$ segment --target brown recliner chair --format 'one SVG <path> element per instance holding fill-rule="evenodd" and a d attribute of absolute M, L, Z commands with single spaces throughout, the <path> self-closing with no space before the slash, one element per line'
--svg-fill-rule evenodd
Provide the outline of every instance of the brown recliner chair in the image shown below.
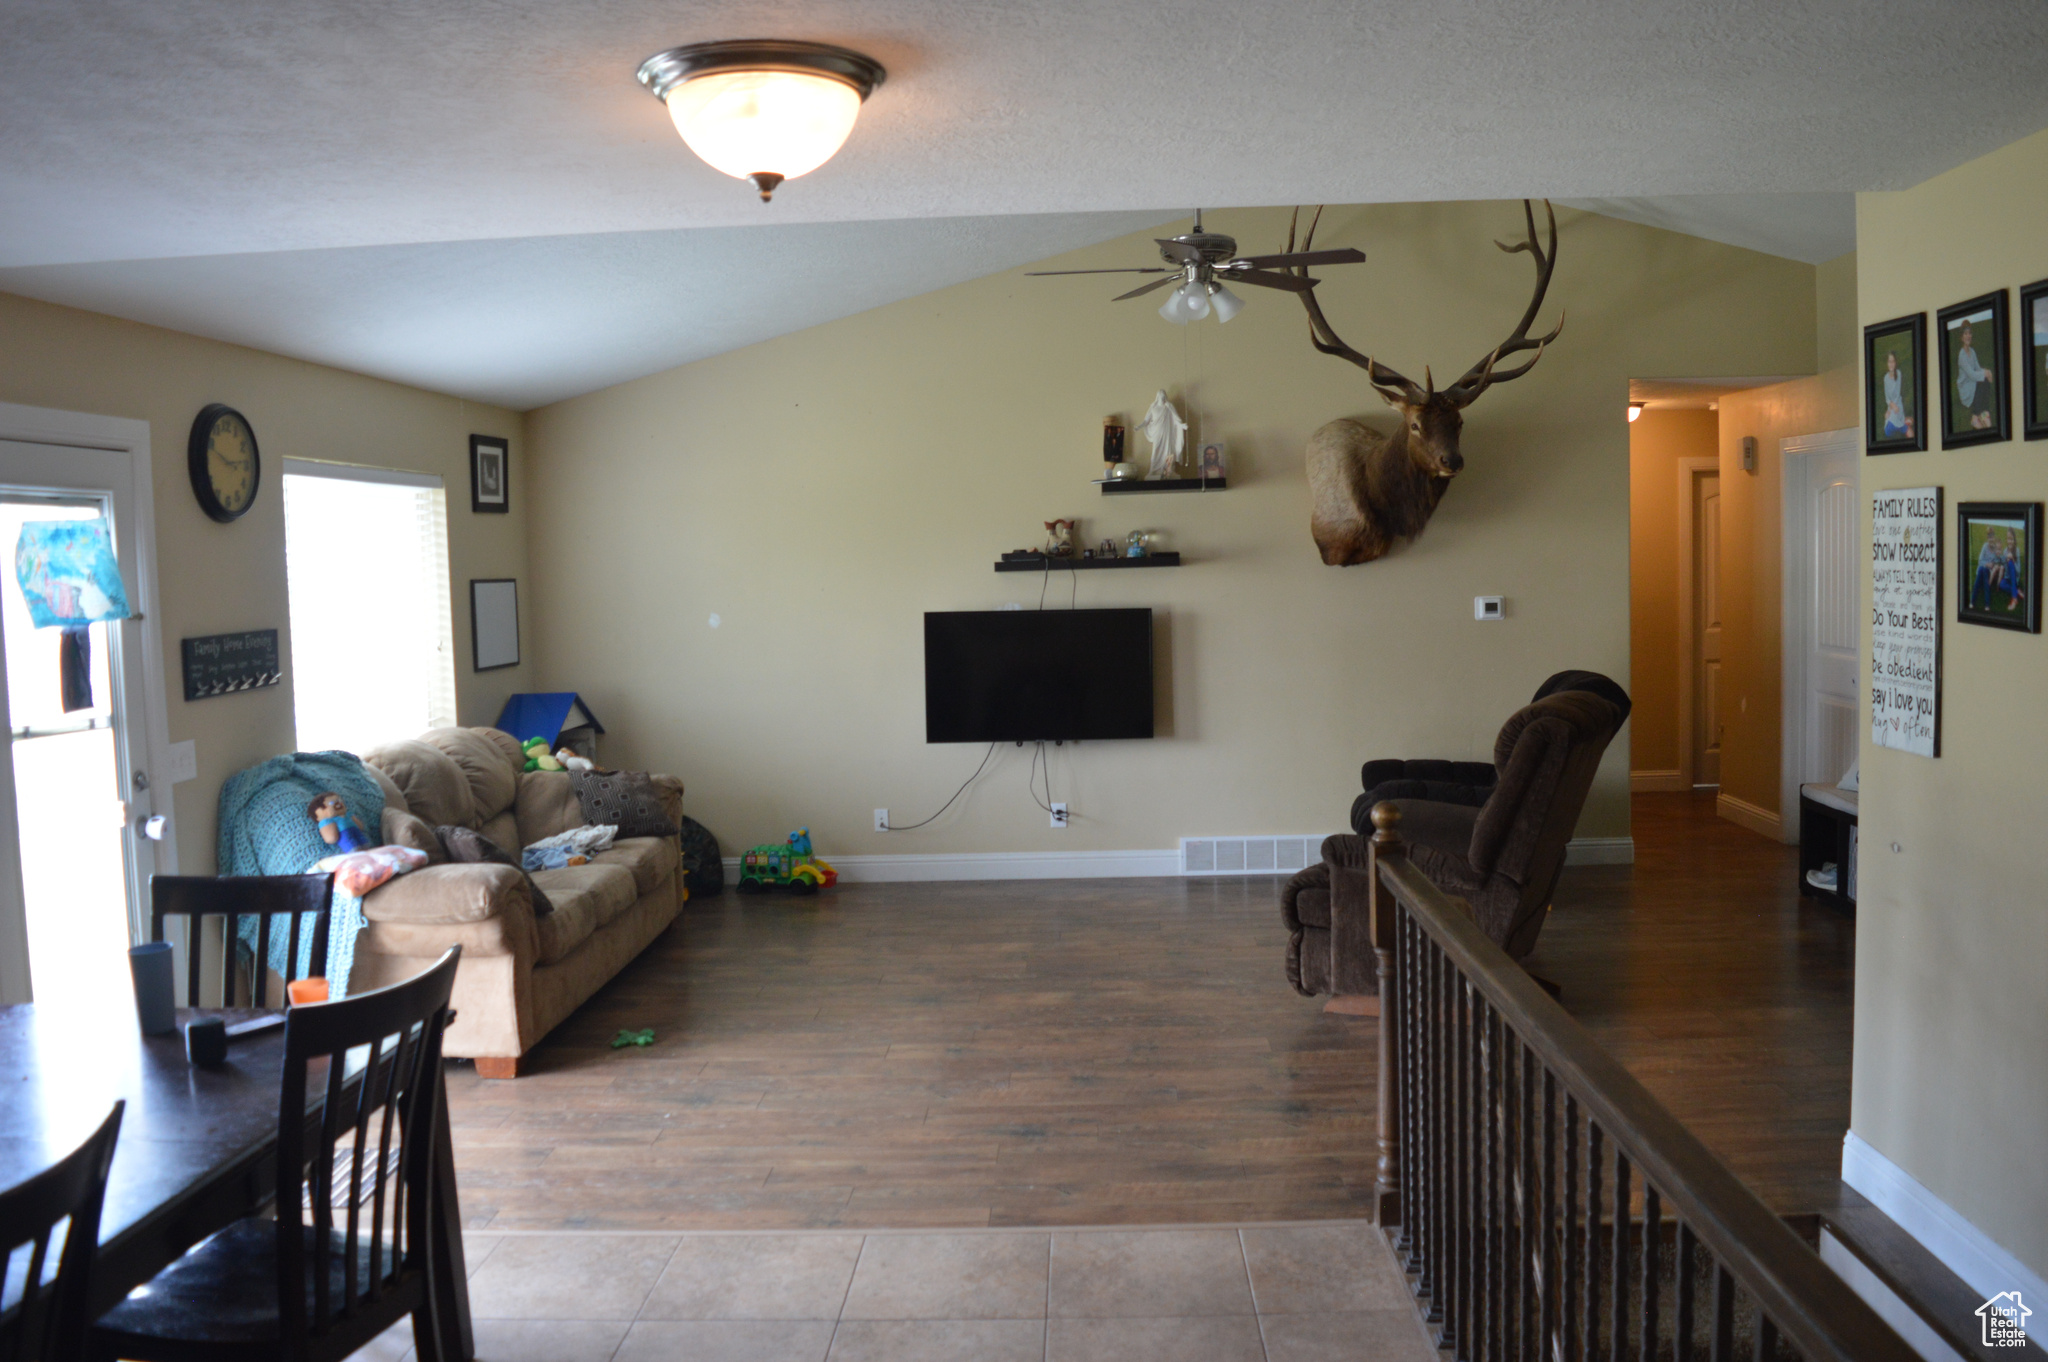
<path fill-rule="evenodd" d="M 1402 813 L 1400 831 L 1413 863 L 1446 892 L 1467 899 L 1481 928 L 1516 960 L 1529 954 L 1541 930 L 1575 826 L 1603 753 L 1629 712 L 1628 696 L 1610 679 L 1595 673 L 1571 673 L 1552 678 L 1534 701 L 1510 717 L 1495 742 L 1495 779 L 1480 806 L 1414 797 L 1391 800 Z M 1302 994 L 1377 992 L 1368 921 L 1369 863 L 1365 837 L 1349 833 L 1325 840 L 1323 863 L 1297 874 L 1283 890 L 1282 909 L 1291 932 L 1286 965 L 1289 980 Z"/>

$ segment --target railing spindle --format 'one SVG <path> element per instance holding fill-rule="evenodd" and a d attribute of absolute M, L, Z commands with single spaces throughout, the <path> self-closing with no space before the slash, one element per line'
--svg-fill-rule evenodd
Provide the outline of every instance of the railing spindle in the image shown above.
<path fill-rule="evenodd" d="M 1537 1362 L 1538 1350 L 1530 1335 L 1535 1314 L 1533 1280 L 1536 1273 L 1534 1231 L 1537 1214 L 1535 1199 L 1537 1195 L 1534 1081 L 1535 1071 L 1534 1055 L 1517 1037 L 1517 1093 L 1519 1101 L 1518 1139 L 1519 1169 L 1517 1208 L 1516 1280 L 1517 1292 L 1515 1342 L 1517 1362 Z"/>
<path fill-rule="evenodd" d="M 1614 1158 L 1614 1201 L 1611 1264 L 1610 1341 L 1609 1362 L 1628 1362 L 1628 1327 L 1627 1302 L 1629 1291 L 1631 1168 L 1626 1154 L 1617 1145 Z"/>
<path fill-rule="evenodd" d="M 1583 1320 L 1576 1307 L 1580 1299 L 1578 1242 L 1579 1238 L 1579 1118 L 1576 1098 L 1566 1089 L 1563 1162 L 1564 1182 L 1563 1202 L 1565 1221 L 1560 1250 L 1562 1265 L 1560 1308 L 1564 1323 L 1560 1362 L 1575 1362 L 1583 1355 Z"/>
<path fill-rule="evenodd" d="M 1712 1362 L 1733 1362 L 1734 1342 L 1734 1303 L 1735 1283 L 1724 1265 L 1717 1261 L 1714 1268 L 1713 1313 L 1713 1327 L 1710 1357 Z"/>
<path fill-rule="evenodd" d="M 1537 1348 L 1540 1362 L 1550 1362 L 1550 1355 L 1560 1323 L 1556 1306 L 1559 1291 L 1558 1270 L 1559 1259 L 1555 1246 L 1559 1192 L 1556 1168 L 1557 1154 L 1557 1103 L 1556 1082 L 1548 1067 L 1540 1064 L 1541 1074 L 1543 1121 L 1542 1137 L 1540 1213 L 1538 1225 L 1540 1285 Z"/>
<path fill-rule="evenodd" d="M 1588 1121 L 1585 1180 L 1587 1201 L 1584 1257 L 1585 1319 L 1584 1362 L 1598 1362 L 1600 1285 L 1601 1267 L 1599 1249 L 1601 1210 L 1602 1132 L 1598 1124 Z"/>
<path fill-rule="evenodd" d="M 1696 1238 L 1690 1226 L 1681 1221 L 1677 1229 L 1677 1247 L 1675 1269 L 1675 1287 L 1674 1362 L 1692 1362 L 1694 1350 L 1695 1275 L 1697 1268 Z"/>
<path fill-rule="evenodd" d="M 1641 1326 L 1640 1362 L 1658 1362 L 1658 1274 L 1661 1256 L 1661 1203 L 1657 1189 L 1646 1181 L 1644 1187 Z"/>

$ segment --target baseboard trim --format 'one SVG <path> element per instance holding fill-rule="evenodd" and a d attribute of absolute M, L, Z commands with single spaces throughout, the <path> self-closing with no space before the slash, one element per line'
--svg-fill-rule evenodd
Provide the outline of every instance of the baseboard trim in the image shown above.
<path fill-rule="evenodd" d="M 1179 849 L 1143 849 L 1064 852 L 1031 852 L 823 855 L 846 883 L 886 883 L 947 881 L 1182 877 Z M 1609 865 L 1634 863 L 1634 840 L 1625 838 L 1577 838 L 1567 846 L 1567 865 Z M 724 857 L 727 883 L 737 882 L 740 858 Z M 1283 872 L 1253 871 L 1245 873 L 1271 878 Z"/>
<path fill-rule="evenodd" d="M 1784 842 L 1783 823 L 1779 814 L 1724 792 L 1716 796 L 1716 812 L 1719 817 L 1774 841 Z"/>
<path fill-rule="evenodd" d="M 1973 1289 L 1987 1299 L 2003 1291 L 2019 1290 L 2048 1301 L 2048 1280 L 2032 1270 L 1851 1130 L 1844 1137 L 1841 1180 L 1887 1215 Z"/>
<path fill-rule="evenodd" d="M 1686 793 L 1691 791 L 1691 784 L 1680 770 L 1642 770 L 1629 772 L 1631 793 Z"/>
<path fill-rule="evenodd" d="M 1031 852 L 823 855 L 824 859 L 838 871 L 841 881 L 852 883 L 1112 878 L 1180 876 L 1180 852 L 1176 849 L 1057 852 Z M 740 859 L 728 857 L 724 860 L 729 882 L 737 879 Z"/>
<path fill-rule="evenodd" d="M 1567 844 L 1565 859 L 1565 865 L 1631 865 L 1635 859 L 1635 845 L 1631 836 L 1615 838 L 1576 838 Z"/>

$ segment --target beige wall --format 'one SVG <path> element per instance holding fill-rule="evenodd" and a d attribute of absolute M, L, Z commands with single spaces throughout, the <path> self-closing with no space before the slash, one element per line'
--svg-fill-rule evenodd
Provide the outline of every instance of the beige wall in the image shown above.
<path fill-rule="evenodd" d="M 195 740 L 199 778 L 174 787 L 180 870 L 208 874 L 214 865 L 216 803 L 226 775 L 295 746 L 290 674 L 277 688 L 186 703 L 179 680 L 179 640 L 187 636 L 276 627 L 288 658 L 289 641 L 280 472 L 283 457 L 324 459 L 441 474 L 447 490 L 459 715 L 464 723 L 490 723 L 507 693 L 529 688 L 530 665 L 478 675 L 469 668 L 468 578 L 511 576 L 526 590 L 525 526 L 528 506 L 519 415 L 367 377 L 109 317 L 0 294 L 0 401 L 150 422 L 169 741 Z M 257 436 L 264 467 L 257 503 L 242 519 L 224 526 L 207 519 L 193 496 L 185 465 L 189 424 L 204 405 L 217 400 L 245 413 Z M 511 512 L 505 516 L 471 514 L 467 444 L 470 433 L 506 436 L 512 441 Z M 375 666 L 376 603 L 364 602 L 364 666 Z"/>
<path fill-rule="evenodd" d="M 1721 401 L 1719 431 L 1722 500 L 1723 690 L 1722 813 L 1765 834 L 1796 838 L 1796 827 L 1784 826 L 1780 808 L 1783 536 L 1781 439 L 1853 426 L 1859 423 L 1855 366 L 1860 334 L 1853 309 L 1857 256 L 1851 253 L 1816 269 L 1816 348 L 1822 369 L 1811 377 L 1728 395 Z M 1757 438 L 1757 469 L 1747 474 L 1741 467 L 1743 436 Z"/>
<path fill-rule="evenodd" d="M 1690 547 L 1681 508 L 1690 493 L 1690 473 L 1680 468 L 1680 459 L 1717 459 L 1717 413 L 1704 409 L 1646 409 L 1629 428 L 1630 476 L 1630 650 L 1631 670 L 1630 767 L 1640 782 L 1674 788 L 1684 763 L 1685 726 L 1681 712 L 1681 675 L 1688 662 L 1686 640 L 1681 637 L 1681 578 Z"/>
<path fill-rule="evenodd" d="M 731 850 L 809 824 L 825 854 L 1170 848 L 1182 834 L 1333 831 L 1343 825 L 1365 757 L 1487 755 L 1500 722 L 1554 669 L 1584 665 L 1628 680 L 1628 374 L 1802 372 L 1814 363 L 1812 267 L 1562 209 L 1560 259 L 1546 317 L 1568 308 L 1571 324 L 1533 374 L 1483 395 L 1465 424 L 1466 467 L 1420 542 L 1381 562 L 1341 570 L 1321 565 L 1310 539 L 1301 450 L 1311 429 L 1346 414 L 1386 427 L 1387 415 L 1354 367 L 1311 351 L 1297 304 L 1255 289 L 1236 322 L 1175 328 L 1104 281 L 992 276 L 536 411 L 527 424 L 547 524 L 532 543 L 543 682 L 586 692 L 613 731 L 608 754 L 686 777 L 691 809 Z M 1055 793 L 1072 804 L 1073 826 L 1055 833 L 1026 793 L 1027 754 L 1006 747 L 954 809 L 922 832 L 876 834 L 872 807 L 909 822 L 934 812 L 973 770 L 980 751 L 922 742 L 921 614 L 1038 601 L 1038 581 L 991 571 L 1000 551 L 1039 543 L 1045 519 L 1080 515 L 1087 542 L 1141 527 L 1161 528 L 1190 561 L 1180 570 L 1079 575 L 1081 606 L 1151 605 L 1168 621 L 1160 740 L 1063 748 L 1053 758 Z M 1476 203 L 1331 209 L 1318 241 L 1364 247 L 1371 263 L 1325 270 L 1326 307 L 1346 338 L 1420 379 L 1426 363 L 1452 377 L 1500 340 L 1526 303 L 1532 268 L 1491 243 L 1519 232 L 1519 204 Z M 1229 443 L 1231 488 L 1222 494 L 1101 498 L 1093 486 L 1103 415 L 1140 412 L 1160 385 L 1189 396 L 1201 433 Z M 1580 835 L 1627 833 L 1627 747 L 1617 743 L 1596 786 Z M 1285 211 L 1213 213 L 1250 251 L 1279 248 Z M 1154 257 L 1150 232 L 1060 258 L 1061 267 L 1128 266 Z M 1506 595 L 1505 622 L 1475 623 L 1472 596 Z M 1073 582 L 1061 576 L 1048 600 L 1063 607 Z"/>
<path fill-rule="evenodd" d="M 2018 442 L 1940 453 L 1938 432 L 1929 452 L 1865 460 L 1865 535 L 1870 492 L 1928 484 L 1944 487 L 1948 565 L 1945 581 L 1941 757 L 1929 760 L 1863 743 L 1853 1130 L 2034 1271 L 2048 1276 L 2048 1058 L 2048 866 L 2042 854 L 2041 812 L 2048 807 L 2048 643 L 2040 636 L 1955 623 L 1954 505 L 1965 500 L 2048 500 L 2048 465 L 2041 445 Z M 1903 193 L 1859 195 L 1859 310 L 1864 324 L 1924 310 L 1933 365 L 1936 309 L 1994 289 L 2014 289 L 2048 275 L 2048 135 L 2038 134 Z M 1969 249 L 1945 249 L 1962 221 Z M 1929 410 L 1938 412 L 1938 391 L 1928 383 Z"/>

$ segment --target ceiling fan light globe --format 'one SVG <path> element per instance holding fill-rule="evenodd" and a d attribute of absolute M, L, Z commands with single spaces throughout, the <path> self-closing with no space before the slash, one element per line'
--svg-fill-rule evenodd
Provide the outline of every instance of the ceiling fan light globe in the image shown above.
<path fill-rule="evenodd" d="M 1187 312 L 1181 290 L 1175 290 L 1169 294 L 1158 310 L 1158 315 L 1174 324 L 1187 324 L 1195 319 Z"/>
<path fill-rule="evenodd" d="M 1209 315 L 1211 306 L 1207 292 L 1200 284 L 1190 281 L 1175 291 L 1175 296 L 1179 301 L 1181 314 L 1188 322 L 1197 321 Z"/>
<path fill-rule="evenodd" d="M 1244 300 L 1220 284 L 1212 285 L 1210 297 L 1219 324 L 1226 324 L 1237 316 L 1244 306 Z"/>
<path fill-rule="evenodd" d="M 716 170 L 742 180 L 766 171 L 787 180 L 806 174 L 830 159 L 849 137 L 863 102 L 856 89 L 832 77 L 784 71 L 728 71 L 707 73 L 678 85 L 666 95 L 667 108 L 679 133 L 693 152 Z"/>

